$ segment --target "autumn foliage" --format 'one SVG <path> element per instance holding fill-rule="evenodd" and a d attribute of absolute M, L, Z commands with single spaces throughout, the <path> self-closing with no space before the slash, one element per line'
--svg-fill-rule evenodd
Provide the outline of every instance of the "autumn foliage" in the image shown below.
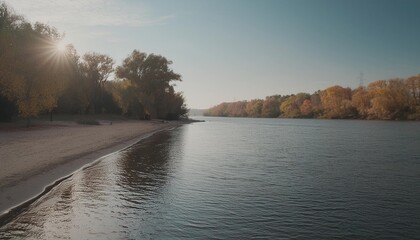
<path fill-rule="evenodd" d="M 62 35 L 53 27 L 39 23 L 32 24 L 28 22 L 21 16 L 16 14 L 4 3 L 0 3 L 0 121 L 9 121 L 13 118 L 19 117 L 28 119 L 46 113 L 52 115 L 53 111 L 59 113 L 84 114 L 109 113 L 129 115 L 139 119 L 148 118 L 176 119 L 186 114 L 187 110 L 182 93 L 175 92 L 173 81 L 181 81 L 181 76 L 170 69 L 171 61 L 160 55 L 148 54 L 135 50 L 126 58 L 121 66 L 114 67 L 115 62 L 109 55 L 92 52 L 87 53 L 80 57 L 74 47 L 70 43 L 63 50 L 57 47 L 62 39 Z M 109 79 L 115 71 L 116 78 L 113 82 Z"/>
<path fill-rule="evenodd" d="M 317 118 L 340 119 L 370 119 L 393 120 L 420 120 L 420 74 L 406 79 L 400 79 L 380 80 L 370 83 L 367 87 L 361 86 L 355 89 L 345 88 L 337 85 L 311 94 L 305 93 L 301 93 L 283 96 L 277 95 L 266 97 L 265 100 L 259 99 L 248 101 L 225 103 L 220 104 L 209 109 L 204 114 L 208 116 L 243 117 L 270 117 L 299 118 Z"/>

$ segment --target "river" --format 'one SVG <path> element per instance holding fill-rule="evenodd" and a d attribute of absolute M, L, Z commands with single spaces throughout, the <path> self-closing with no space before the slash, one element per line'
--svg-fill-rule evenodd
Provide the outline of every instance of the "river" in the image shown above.
<path fill-rule="evenodd" d="M 252 238 L 269 239 L 412 239 L 420 237 L 420 122 L 337 120 L 210 118 L 203 118 L 207 122 L 185 125 L 170 131 L 158 133 L 125 150 L 108 156 L 62 182 L 0 227 L 0 239 L 221 239 L 248 239 Z"/>

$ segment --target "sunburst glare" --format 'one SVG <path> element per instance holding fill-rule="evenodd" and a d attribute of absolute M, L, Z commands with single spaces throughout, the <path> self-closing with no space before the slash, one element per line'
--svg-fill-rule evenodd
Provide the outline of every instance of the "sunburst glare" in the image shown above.
<path fill-rule="evenodd" d="M 55 47 L 58 52 L 63 53 L 66 51 L 67 45 L 64 41 L 58 41 L 57 43 L 56 41 Z"/>
<path fill-rule="evenodd" d="M 70 44 L 65 41 L 61 39 L 53 41 L 46 39 L 42 39 L 39 46 L 37 50 L 37 56 L 39 60 L 39 65 L 48 65 L 53 68 L 62 67 L 67 68 L 71 46 Z"/>

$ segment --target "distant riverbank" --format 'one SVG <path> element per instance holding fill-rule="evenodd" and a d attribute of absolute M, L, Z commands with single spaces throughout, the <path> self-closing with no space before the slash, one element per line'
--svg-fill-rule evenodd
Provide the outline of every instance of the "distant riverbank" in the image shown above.
<path fill-rule="evenodd" d="M 0 216 L 9 209 L 41 193 L 46 186 L 70 174 L 85 165 L 101 157 L 131 145 L 155 132 L 179 126 L 180 122 L 144 121 L 124 120 L 126 121 L 99 121 L 99 125 L 83 125 L 72 122 L 65 122 L 41 123 L 28 129 L 19 127 L 11 128 L 0 127 Z"/>
<path fill-rule="evenodd" d="M 358 119 L 381 120 L 420 120 L 420 75 L 402 79 L 379 80 L 371 83 L 366 87 L 360 86 L 355 89 L 345 88 L 337 85 L 321 90 L 317 91 L 312 94 L 304 93 L 300 93 L 288 95 L 278 95 L 268 96 L 264 99 L 254 99 L 249 101 L 225 102 L 215 106 L 204 112 L 204 116 L 233 117 L 249 117 L 253 118 L 257 117 L 266 118 L 312 118 L 335 119 Z"/>

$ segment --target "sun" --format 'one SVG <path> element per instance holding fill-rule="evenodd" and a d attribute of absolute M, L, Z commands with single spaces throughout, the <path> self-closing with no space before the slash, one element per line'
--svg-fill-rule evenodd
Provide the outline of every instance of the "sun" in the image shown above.
<path fill-rule="evenodd" d="M 57 43 L 56 41 L 55 47 L 57 51 L 57 52 L 62 53 L 64 53 L 66 51 L 67 45 L 64 41 L 58 41 Z"/>

